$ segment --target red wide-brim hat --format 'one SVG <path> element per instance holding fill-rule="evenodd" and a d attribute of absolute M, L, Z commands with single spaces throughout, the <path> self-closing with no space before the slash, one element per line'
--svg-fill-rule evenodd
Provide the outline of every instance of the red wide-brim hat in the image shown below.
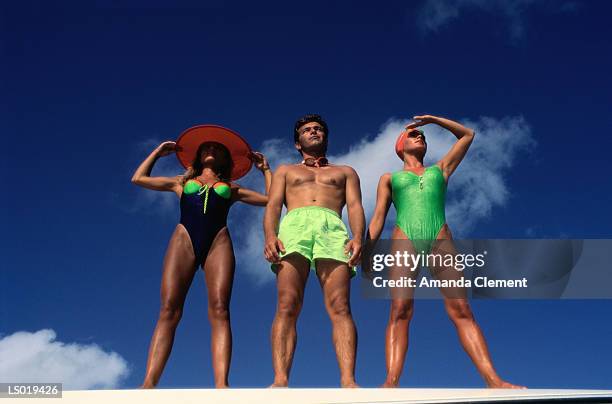
<path fill-rule="evenodd" d="M 252 162 L 250 158 L 251 148 L 247 142 L 237 133 L 227 128 L 216 125 L 205 124 L 192 127 L 186 130 L 181 134 L 176 142 L 177 146 L 177 157 L 181 165 L 186 168 L 192 165 L 198 149 L 201 144 L 205 142 L 216 142 L 221 144 L 227 148 L 231 156 L 233 163 L 233 168 L 231 172 L 231 180 L 235 180 L 242 177 L 248 173 L 252 166 Z"/>
<path fill-rule="evenodd" d="M 412 128 L 411 129 L 407 129 L 401 132 L 396 141 L 395 148 L 396 153 L 399 158 L 403 161 L 403 150 L 404 142 L 409 134 L 414 131 L 420 132 L 422 135 L 423 133 L 422 129 Z"/>

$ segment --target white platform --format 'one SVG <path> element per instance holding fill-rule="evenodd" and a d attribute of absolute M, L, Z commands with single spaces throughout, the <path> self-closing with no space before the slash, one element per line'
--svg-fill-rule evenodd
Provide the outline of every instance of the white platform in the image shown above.
<path fill-rule="evenodd" d="M 56 401 L 63 403 L 130 404 L 139 403 L 154 404 L 158 403 L 171 404 L 188 404 L 263 403 L 267 404 L 282 403 L 300 404 L 329 403 L 337 404 L 350 403 L 391 403 L 395 404 L 410 403 L 484 403 L 493 402 L 545 400 L 549 402 L 557 400 L 561 402 L 612 402 L 612 390 L 541 390 L 537 389 L 521 390 L 481 389 L 375 389 L 371 388 L 351 389 L 229 389 L 225 390 L 203 389 L 115 390 L 79 391 L 64 391 L 63 398 Z M 41 404 L 41 399 L 5 398 L 0 400 L 0 404 L 11 403 L 24 404 L 30 402 Z"/>

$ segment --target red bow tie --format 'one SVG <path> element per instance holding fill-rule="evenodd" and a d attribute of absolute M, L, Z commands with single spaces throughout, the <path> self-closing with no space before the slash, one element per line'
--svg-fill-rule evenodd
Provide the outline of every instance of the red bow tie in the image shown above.
<path fill-rule="evenodd" d="M 313 167 L 320 167 L 327 166 L 329 163 L 327 158 L 325 157 L 321 157 L 317 158 L 307 158 L 302 161 L 302 164 L 305 164 L 306 166 Z"/>

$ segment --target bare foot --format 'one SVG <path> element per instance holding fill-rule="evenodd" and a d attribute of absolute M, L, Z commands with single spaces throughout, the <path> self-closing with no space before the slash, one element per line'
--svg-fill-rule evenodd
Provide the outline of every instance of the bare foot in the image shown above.
<path fill-rule="evenodd" d="M 360 386 L 354 381 L 350 381 L 352 382 L 345 383 L 341 383 L 341 387 L 344 388 L 360 388 Z"/>
<path fill-rule="evenodd" d="M 384 388 L 396 388 L 398 387 L 397 383 L 394 383 L 387 381 L 386 380 L 384 384 L 379 387 Z"/>
<path fill-rule="evenodd" d="M 525 386 L 515 385 L 502 380 L 498 380 L 500 381 L 490 383 L 487 387 L 489 388 L 508 389 L 527 389 L 527 387 Z"/>
<path fill-rule="evenodd" d="M 139 385 L 139 389 L 154 389 L 155 387 L 154 385 L 147 383 L 143 383 L 140 387 Z"/>
<path fill-rule="evenodd" d="M 269 386 L 269 388 L 287 388 L 288 386 L 288 382 L 286 381 L 281 381 L 279 382 L 275 381 L 274 383 Z"/>

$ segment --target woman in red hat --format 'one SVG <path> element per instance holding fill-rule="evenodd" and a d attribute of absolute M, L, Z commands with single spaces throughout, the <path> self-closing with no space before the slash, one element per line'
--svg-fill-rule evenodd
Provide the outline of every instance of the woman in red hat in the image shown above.
<path fill-rule="evenodd" d="M 132 178 L 133 183 L 153 190 L 175 192 L 180 199 L 181 218 L 169 242 L 163 265 L 160 312 L 150 345 L 143 388 L 152 388 L 156 386 L 170 354 L 176 329 L 181 317 L 185 298 L 198 266 L 203 268 L 207 287 L 208 301 L 208 314 L 211 327 L 212 358 L 216 388 L 228 387 L 228 376 L 232 346 L 229 307 L 235 264 L 231 238 L 226 226 L 227 215 L 232 204 L 238 201 L 253 205 L 262 206 L 266 204 L 272 176 L 268 163 L 262 153 L 252 152 L 244 139 L 228 129 L 211 125 L 203 125 L 186 130 L 177 142 L 167 141 L 158 146 L 138 167 Z M 173 177 L 151 177 L 150 173 L 157 159 L 176 152 L 181 164 L 188 168 L 184 175 Z M 239 186 L 232 181 L 246 174 L 253 164 L 265 175 L 266 195 Z"/>

